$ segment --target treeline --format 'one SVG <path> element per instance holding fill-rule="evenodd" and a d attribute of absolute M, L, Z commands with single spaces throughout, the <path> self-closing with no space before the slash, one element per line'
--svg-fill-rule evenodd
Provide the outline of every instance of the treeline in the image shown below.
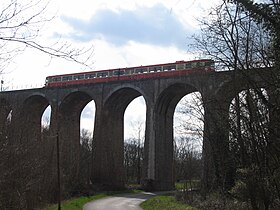
<path fill-rule="evenodd" d="M 23 142 L 11 143 L 10 139 L 11 133 L 7 132 L 2 132 L 0 136 L 0 172 L 0 209 L 32 209 L 41 204 L 47 202 L 55 202 L 57 199 L 57 195 L 56 168 L 54 168 L 54 164 L 56 151 L 54 141 L 48 137 L 48 130 L 43 130 L 43 142 Z"/>

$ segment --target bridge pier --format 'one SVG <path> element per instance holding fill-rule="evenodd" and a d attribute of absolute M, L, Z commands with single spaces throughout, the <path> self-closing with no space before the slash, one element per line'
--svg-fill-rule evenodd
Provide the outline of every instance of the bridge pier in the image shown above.
<path fill-rule="evenodd" d="M 62 174 L 67 175 L 62 180 L 67 188 L 71 190 L 76 191 L 79 184 L 80 172 L 80 146 L 81 148 L 80 141 L 80 112 L 75 110 L 70 109 L 66 109 L 65 110 L 63 106 L 61 110 L 60 108 L 58 119 L 59 119 L 59 125 L 58 136 L 59 134 L 60 159 Z"/>
<path fill-rule="evenodd" d="M 155 171 L 155 130 L 154 125 L 155 127 L 154 118 L 154 104 L 148 101 L 147 103 L 146 116 L 146 127 L 145 134 L 144 151 L 144 155 L 142 171 L 142 176 L 141 183 L 142 187 L 146 190 L 152 190 L 154 189 Z"/>
<path fill-rule="evenodd" d="M 123 162 L 124 160 L 123 153 L 124 149 L 123 134 L 123 118 L 122 113 L 115 112 L 112 107 L 104 107 L 100 108 L 97 104 L 96 106 L 95 126 L 94 137 L 93 141 L 95 145 L 94 154 L 92 174 L 92 180 L 94 185 L 96 185 L 102 189 L 120 189 L 124 188 L 125 175 Z"/>
<path fill-rule="evenodd" d="M 229 188 L 233 183 L 233 174 L 232 168 L 234 167 L 230 157 L 229 146 L 229 126 L 228 117 L 229 103 L 213 98 L 204 99 L 204 126 L 203 149 L 203 166 L 202 185 L 202 189 L 205 193 L 211 189 L 215 189 L 219 188 L 224 190 Z"/>

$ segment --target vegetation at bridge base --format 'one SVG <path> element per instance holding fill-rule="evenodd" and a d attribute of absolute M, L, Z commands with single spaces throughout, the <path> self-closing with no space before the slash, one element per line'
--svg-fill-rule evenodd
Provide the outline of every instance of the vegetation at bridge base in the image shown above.
<path fill-rule="evenodd" d="M 98 194 L 90 196 L 84 196 L 76 198 L 73 198 L 70 200 L 63 201 L 61 207 L 62 210 L 79 210 L 83 209 L 83 207 L 86 203 L 109 196 L 109 194 L 105 193 L 98 193 Z M 43 209 L 46 210 L 57 210 L 57 204 L 55 204 Z"/>
<path fill-rule="evenodd" d="M 174 196 L 175 195 L 170 194 L 168 195 L 164 195 L 156 196 L 148 200 L 143 202 L 140 206 L 145 210 L 170 210 L 168 209 L 177 210 L 197 210 L 199 209 L 190 206 L 181 202 L 178 202 Z"/>
<path fill-rule="evenodd" d="M 141 192 L 138 190 L 126 190 L 122 191 L 117 191 L 99 192 L 93 194 L 95 195 L 87 196 L 75 197 L 68 200 L 63 201 L 61 207 L 62 210 L 81 210 L 86 203 L 90 202 L 110 196 L 118 194 L 127 193 L 134 193 Z M 57 204 L 53 204 L 43 209 L 46 210 L 57 210 Z"/>

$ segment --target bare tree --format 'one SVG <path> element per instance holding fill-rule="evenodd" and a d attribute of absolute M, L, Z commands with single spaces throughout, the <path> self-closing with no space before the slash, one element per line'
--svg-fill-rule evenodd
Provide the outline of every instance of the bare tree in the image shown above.
<path fill-rule="evenodd" d="M 174 130 L 175 136 L 177 135 L 181 138 L 192 138 L 195 142 L 195 143 L 197 150 L 201 149 L 198 147 L 202 147 L 203 130 L 204 124 L 204 112 L 202 100 L 201 96 L 198 92 L 194 92 L 183 98 L 177 106 L 175 111 L 174 122 L 175 125 Z"/>
<path fill-rule="evenodd" d="M 48 9 L 49 3 L 43 0 L 20 1 L 16 0 L 8 0 L 0 3 L 1 7 L 0 14 L 0 47 L 1 51 L 0 56 L 0 69 L 2 70 L 19 54 L 24 52 L 28 48 L 32 48 L 49 55 L 53 57 L 61 58 L 81 64 L 90 68 L 91 57 L 93 52 L 92 46 L 87 48 L 76 48 L 69 42 L 59 40 L 53 43 L 47 43 L 39 39 L 42 36 L 41 31 L 46 24 L 54 20 L 55 16 L 48 17 Z"/>
<path fill-rule="evenodd" d="M 202 101 L 199 93 L 195 92 L 188 95 L 181 100 L 177 106 L 175 110 L 174 117 L 174 155 L 175 173 L 175 177 L 176 181 L 184 182 L 184 185 L 186 188 L 191 186 L 195 181 L 196 185 L 201 178 L 202 147 L 203 131 L 204 120 L 203 118 L 204 114 Z"/>
<path fill-rule="evenodd" d="M 127 183 L 130 184 L 140 184 L 141 179 L 142 167 L 143 158 L 144 146 L 144 122 L 140 120 L 136 120 L 138 121 L 131 121 L 130 126 L 132 129 L 132 134 L 131 138 L 125 139 L 124 148 L 124 164 L 126 172 L 127 178 Z"/>
<path fill-rule="evenodd" d="M 279 176 L 277 171 L 279 170 L 279 159 L 276 154 L 279 149 L 278 139 L 273 137 L 272 133 L 275 133 L 275 117 L 271 114 L 275 112 L 271 109 L 274 107 L 279 107 L 279 103 L 273 106 L 272 102 L 275 97 L 269 89 L 276 90 L 275 82 L 271 80 L 267 80 L 268 91 L 256 87 L 252 82 L 250 88 L 241 93 L 236 95 L 229 110 L 231 114 L 229 119 L 230 131 L 229 151 L 233 161 L 230 167 L 234 167 L 235 173 L 235 186 L 231 189 L 237 194 L 241 192 L 247 192 L 241 196 L 250 201 L 253 209 L 268 209 L 275 199 L 279 199 Z M 262 67 L 274 67 L 276 58 L 273 44 L 276 36 L 267 30 L 267 25 L 260 21 L 256 21 L 254 17 L 244 10 L 240 4 L 233 4 L 228 1 L 221 1 L 221 5 L 211 10 L 210 14 L 210 18 L 206 18 L 201 21 L 201 34 L 193 37 L 196 41 L 194 48 L 205 56 L 212 58 L 216 61 L 218 70 L 228 70 L 240 73 L 250 82 L 247 69 Z M 220 160 L 214 158 L 214 162 Z M 234 80 L 235 74 L 232 75 Z"/>

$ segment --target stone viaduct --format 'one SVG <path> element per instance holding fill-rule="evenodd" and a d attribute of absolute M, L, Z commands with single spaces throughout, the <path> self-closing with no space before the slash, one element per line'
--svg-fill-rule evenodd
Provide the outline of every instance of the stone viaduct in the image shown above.
<path fill-rule="evenodd" d="M 201 93 L 203 101 L 205 115 L 203 151 L 204 165 L 203 176 L 205 180 L 210 179 L 218 173 L 226 179 L 227 171 L 222 171 L 227 159 L 226 147 L 228 136 L 227 122 L 229 105 L 236 94 L 249 87 L 264 87 L 264 81 L 270 79 L 270 69 L 247 70 L 247 74 L 233 71 L 193 74 L 186 76 L 157 78 L 128 81 L 120 81 L 82 85 L 45 88 L 0 92 L 0 132 L 5 129 L 9 114 L 12 113 L 10 121 L 14 128 L 13 137 L 10 141 L 16 141 L 23 139 L 30 141 L 40 141 L 41 135 L 41 117 L 47 106 L 51 106 L 51 115 L 50 130 L 53 135 L 58 133 L 61 151 L 61 166 L 75 177 L 78 172 L 78 164 L 80 137 L 80 116 L 83 109 L 90 101 L 94 100 L 96 108 L 94 131 L 94 139 L 97 143 L 93 162 L 92 181 L 97 184 L 113 188 L 123 187 L 125 174 L 123 163 L 124 122 L 124 113 L 126 108 L 133 99 L 139 96 L 143 96 L 146 103 L 146 122 L 144 152 L 144 162 L 142 180 L 146 180 L 155 190 L 168 190 L 174 188 L 173 151 L 173 116 L 175 108 L 180 99 L 190 93 L 197 91 Z M 219 157 L 212 157 L 213 150 L 218 151 Z M 220 160 L 213 167 L 212 159 Z"/>

